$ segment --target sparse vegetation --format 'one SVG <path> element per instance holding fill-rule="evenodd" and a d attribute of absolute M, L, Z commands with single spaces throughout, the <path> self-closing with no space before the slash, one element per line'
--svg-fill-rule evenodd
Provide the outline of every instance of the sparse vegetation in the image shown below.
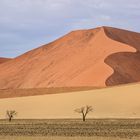
<path fill-rule="evenodd" d="M 8 118 L 9 122 L 11 122 L 13 118 L 17 115 L 17 112 L 14 110 L 8 110 L 6 113 L 6 114 Z"/>
<path fill-rule="evenodd" d="M 93 110 L 92 106 L 88 106 L 87 104 L 87 106 L 76 109 L 75 112 L 82 114 L 82 118 L 84 122 L 86 121 L 86 117 L 88 113 L 92 112 Z"/>
<path fill-rule="evenodd" d="M 0 120 L 0 136 L 36 136 L 34 137 L 52 136 L 73 137 L 91 137 L 95 136 L 104 137 L 112 137 L 131 138 L 139 138 L 140 136 L 140 120 L 134 119 L 133 120 L 129 119 L 119 119 L 115 120 L 111 119 L 98 119 L 90 120 L 92 119 L 87 119 L 87 121 L 83 123 L 81 120 L 77 119 L 78 120 L 72 119 L 66 120 L 62 119 L 64 120 L 14 120 L 10 123 L 4 120 Z"/>

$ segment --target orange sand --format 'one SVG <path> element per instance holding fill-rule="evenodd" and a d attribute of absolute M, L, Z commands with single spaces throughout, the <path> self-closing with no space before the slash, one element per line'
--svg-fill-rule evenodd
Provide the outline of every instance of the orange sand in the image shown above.
<path fill-rule="evenodd" d="M 87 87 L 91 86 L 96 87 L 103 87 L 115 85 L 131 83 L 140 81 L 140 66 L 138 49 L 140 42 L 140 34 L 128 31 L 107 27 L 102 27 L 94 29 L 74 31 L 55 41 L 28 52 L 6 63 L 0 64 L 0 89 L 30 88 L 63 87 L 81 87 L 85 86 Z M 121 52 L 121 56 L 115 54 L 120 54 Z M 129 53 L 126 55 L 124 54 Z"/>
<path fill-rule="evenodd" d="M 9 58 L 6 58 L 0 57 L 0 64 L 8 61 L 12 59 Z"/>

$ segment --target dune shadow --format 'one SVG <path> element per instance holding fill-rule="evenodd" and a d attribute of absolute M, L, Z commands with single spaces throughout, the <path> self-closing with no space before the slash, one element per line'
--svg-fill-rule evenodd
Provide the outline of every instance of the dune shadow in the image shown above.
<path fill-rule="evenodd" d="M 105 59 L 105 63 L 111 67 L 114 71 L 114 72 L 106 81 L 106 85 L 108 86 L 112 86 L 121 84 L 125 84 L 135 82 L 139 82 L 140 80 L 140 52 L 133 53 L 127 52 L 123 52 L 119 53 L 116 53 L 109 56 Z"/>
<path fill-rule="evenodd" d="M 138 51 L 140 51 L 140 33 L 133 32 L 125 30 L 112 28 L 110 27 L 106 27 L 108 28 L 104 28 L 105 33 L 109 38 L 118 42 L 120 42 L 124 44 L 126 44 L 132 47 L 133 47 Z"/>
<path fill-rule="evenodd" d="M 124 30 L 121 30 L 113 28 L 106 28 L 104 29 L 107 36 L 111 39 L 121 43 L 126 44 L 136 49 L 136 52 L 120 52 L 112 54 L 106 58 L 104 62 L 111 67 L 114 71 L 114 72 L 106 81 L 106 85 L 108 86 L 112 86 L 121 84 L 125 84 L 129 83 L 138 82 L 140 81 L 140 34 L 138 33 L 128 31 Z"/>

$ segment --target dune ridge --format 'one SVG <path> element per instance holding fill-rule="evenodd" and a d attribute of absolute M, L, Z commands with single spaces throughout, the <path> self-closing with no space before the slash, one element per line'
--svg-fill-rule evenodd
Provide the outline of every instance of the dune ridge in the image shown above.
<path fill-rule="evenodd" d="M 105 63 L 107 64 L 114 69 L 114 73 L 106 80 L 106 85 L 108 86 L 112 86 L 121 84 L 139 82 L 140 80 L 140 73 L 139 75 L 140 67 L 140 48 L 139 43 L 140 45 L 140 33 L 132 32 L 133 31 L 122 30 L 110 27 L 105 27 L 104 29 L 106 34 L 110 39 L 121 42 L 121 43 L 126 44 L 136 49 L 136 53 L 124 52 L 115 53 L 110 55 L 105 59 Z"/>
<path fill-rule="evenodd" d="M 48 44 L 35 49 L 15 58 L 12 60 L 4 64 L 4 63 L 0 65 L 0 89 L 19 89 L 38 88 L 61 87 L 103 87 L 115 85 L 124 84 L 135 82 L 139 82 L 140 80 L 139 72 L 140 68 L 137 66 L 139 58 L 138 46 L 140 39 L 140 34 L 123 30 L 118 29 L 109 27 L 101 27 L 94 29 L 73 31 L 62 37 Z M 134 64 L 137 67 L 135 67 L 129 63 L 136 61 Z M 125 71 L 127 67 L 128 71 Z"/>

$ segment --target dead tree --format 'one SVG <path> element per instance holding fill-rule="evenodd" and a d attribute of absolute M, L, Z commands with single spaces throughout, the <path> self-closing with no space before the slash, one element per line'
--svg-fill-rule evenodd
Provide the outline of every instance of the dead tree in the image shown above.
<path fill-rule="evenodd" d="M 8 117 L 9 121 L 10 122 L 11 122 L 15 115 L 16 117 L 17 113 L 15 110 L 9 110 L 11 111 L 7 111 L 7 113 L 6 113 Z"/>
<path fill-rule="evenodd" d="M 82 107 L 80 108 L 75 110 L 75 112 L 82 114 L 82 118 L 84 122 L 86 121 L 86 117 L 88 113 L 93 111 L 93 110 L 92 106 L 84 106 L 86 107 Z"/>

